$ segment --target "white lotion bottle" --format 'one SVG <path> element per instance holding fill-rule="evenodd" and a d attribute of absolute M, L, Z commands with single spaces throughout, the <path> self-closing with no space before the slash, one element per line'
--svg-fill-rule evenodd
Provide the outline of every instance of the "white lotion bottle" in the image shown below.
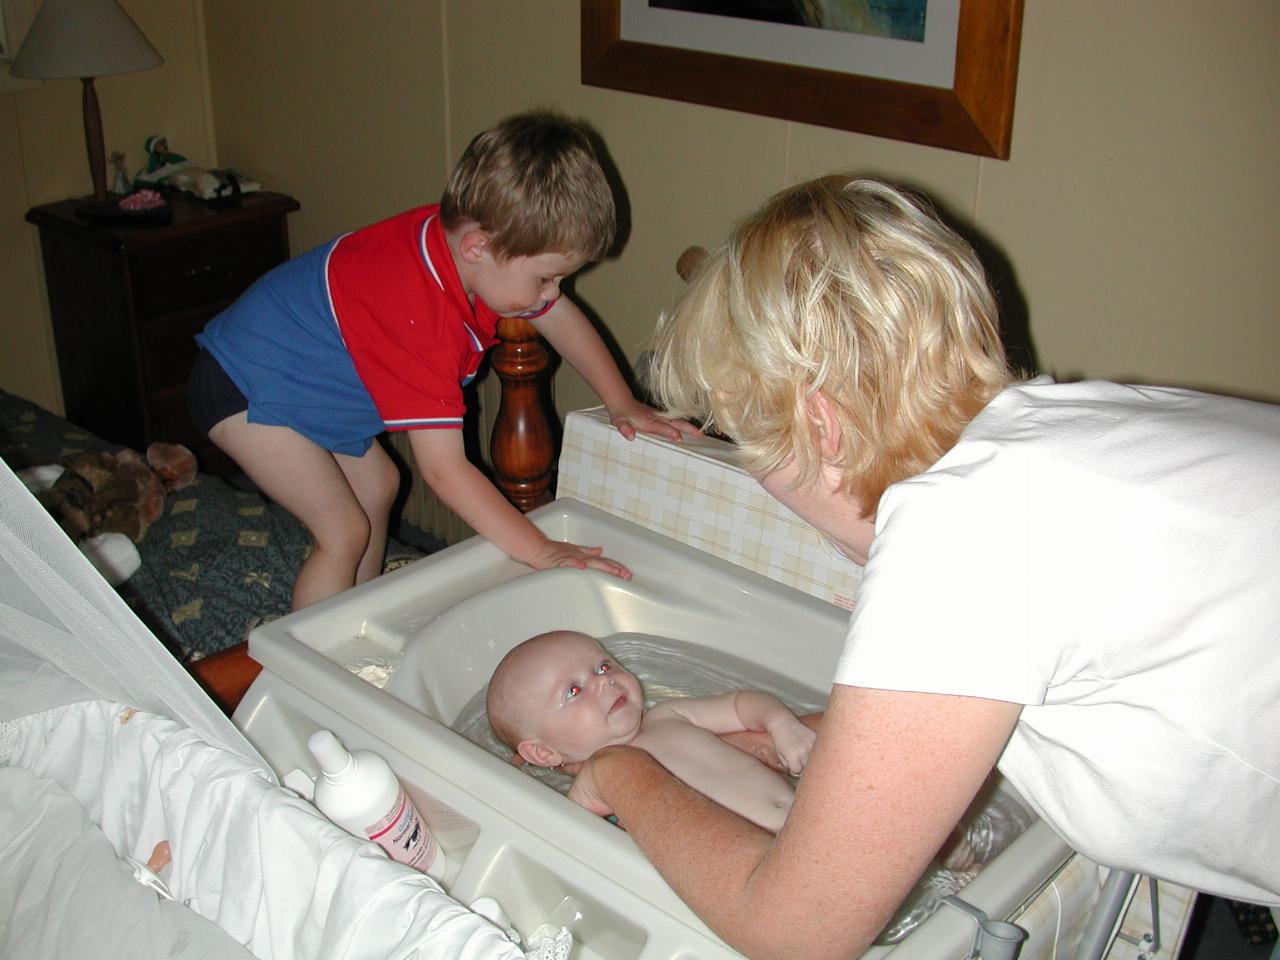
<path fill-rule="evenodd" d="M 356 836 L 373 841 L 383 848 L 391 858 L 441 880 L 447 867 L 446 858 L 423 818 L 384 759 L 373 752 L 362 750 L 348 751 L 331 731 L 319 730 L 309 738 L 308 746 L 322 769 L 315 785 L 314 803 L 331 821 Z"/>

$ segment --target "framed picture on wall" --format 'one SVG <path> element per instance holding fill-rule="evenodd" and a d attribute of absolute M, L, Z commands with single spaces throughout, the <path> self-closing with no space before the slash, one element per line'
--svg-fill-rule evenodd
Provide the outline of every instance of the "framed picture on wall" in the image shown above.
<path fill-rule="evenodd" d="M 581 79 L 585 84 L 680 100 L 1005 159 L 1009 156 L 1023 0 L 581 0 Z"/>

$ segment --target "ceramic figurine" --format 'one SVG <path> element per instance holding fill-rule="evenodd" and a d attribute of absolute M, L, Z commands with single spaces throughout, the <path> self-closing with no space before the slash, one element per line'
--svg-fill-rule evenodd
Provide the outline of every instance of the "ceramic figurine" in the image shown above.
<path fill-rule="evenodd" d="M 158 135 L 152 135 L 145 140 L 145 147 L 148 157 L 147 165 L 135 176 L 135 183 L 143 183 L 154 184 L 164 179 L 188 164 L 187 158 L 170 151 L 165 137 Z"/>
<path fill-rule="evenodd" d="M 126 195 L 131 192 L 132 188 L 125 164 L 125 154 L 121 151 L 113 151 L 110 155 L 110 166 L 112 174 L 112 180 L 111 193 Z"/>

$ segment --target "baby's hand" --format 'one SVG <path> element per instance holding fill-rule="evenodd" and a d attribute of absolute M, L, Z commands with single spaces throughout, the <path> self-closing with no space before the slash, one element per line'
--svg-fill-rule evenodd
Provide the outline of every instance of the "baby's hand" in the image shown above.
<path fill-rule="evenodd" d="M 776 752 L 784 770 L 794 776 L 799 776 L 806 765 L 816 738 L 814 731 L 793 716 L 789 716 L 771 725 L 768 730 Z"/>
<path fill-rule="evenodd" d="M 626 566 L 602 555 L 603 547 L 586 547 L 560 541 L 548 540 L 542 551 L 526 562 L 528 566 L 536 570 L 541 570 L 559 567 L 570 567 L 578 569 L 596 569 L 624 580 L 630 580 L 633 574 Z"/>
<path fill-rule="evenodd" d="M 649 434 L 678 442 L 684 437 L 702 437 L 701 430 L 684 420 L 663 418 L 656 410 L 632 397 L 629 401 L 607 408 L 612 423 L 622 436 L 629 441 L 634 439 L 637 433 Z"/>

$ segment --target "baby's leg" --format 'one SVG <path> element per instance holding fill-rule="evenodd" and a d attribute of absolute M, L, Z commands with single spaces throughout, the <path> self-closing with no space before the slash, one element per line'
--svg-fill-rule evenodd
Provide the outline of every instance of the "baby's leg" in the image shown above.
<path fill-rule="evenodd" d="M 335 455 L 287 427 L 248 423 L 244 411 L 220 421 L 209 431 L 209 437 L 235 461 L 266 496 L 280 504 L 308 528 L 316 545 L 300 569 L 293 588 L 292 607 L 296 610 L 353 586 L 371 538 L 371 525 L 361 503 L 336 460 Z"/>
<path fill-rule="evenodd" d="M 335 459 L 366 515 L 370 528 L 369 542 L 357 568 L 355 583 L 362 583 L 379 575 L 383 569 L 390 511 L 400 484 L 399 470 L 376 440 L 361 458 L 335 454 Z"/>

